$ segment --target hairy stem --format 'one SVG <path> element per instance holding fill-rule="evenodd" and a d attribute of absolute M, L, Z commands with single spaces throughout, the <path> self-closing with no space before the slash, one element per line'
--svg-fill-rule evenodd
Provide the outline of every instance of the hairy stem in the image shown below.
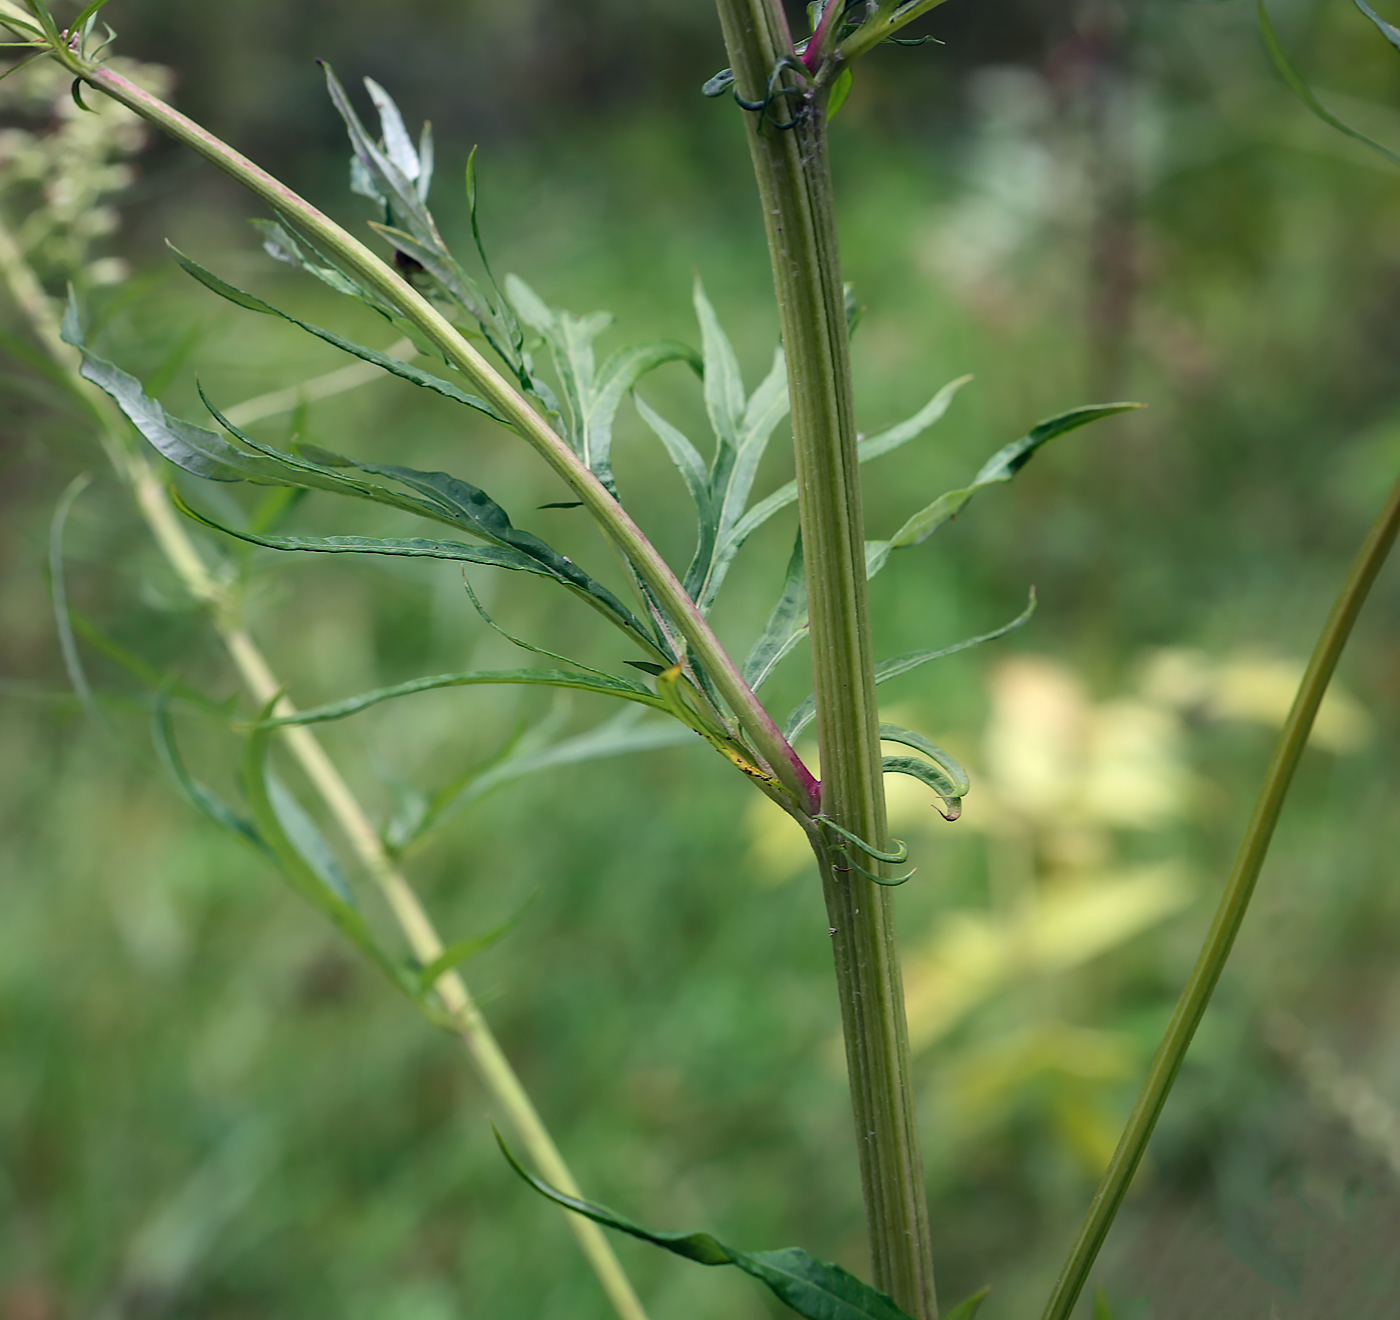
<path fill-rule="evenodd" d="M 231 594 L 211 575 L 148 460 L 131 446 L 129 427 L 108 399 L 80 377 L 78 353 L 61 340 L 58 317 L 9 230 L 0 223 L 0 269 L 14 299 L 49 356 L 63 370 L 75 394 L 94 413 L 104 451 L 130 490 L 159 547 L 191 596 L 208 608 L 215 628 L 255 703 L 265 705 L 283 689 L 250 634 L 239 623 Z M 319 740 L 304 726 L 285 726 L 281 738 L 338 823 L 346 839 L 378 887 L 416 958 L 425 966 L 443 952 L 443 943 L 412 887 L 387 854 L 376 830 Z M 488 1092 L 503 1111 L 545 1176 L 573 1196 L 581 1195 L 569 1169 L 458 972 L 446 971 L 434 987 Z M 598 1226 L 572 1213 L 566 1217 L 620 1320 L 646 1320 L 646 1315 L 619 1261 Z M 297 713 L 284 696 L 273 712 L 279 718 Z"/>
<path fill-rule="evenodd" d="M 789 378 L 801 528 L 806 568 L 821 767 L 823 813 L 847 831 L 884 848 L 886 829 L 845 306 L 832 205 L 824 107 L 818 97 L 779 99 L 772 109 L 780 123 L 796 117 L 797 127 L 780 132 L 764 114 L 747 114 L 749 141 L 767 232 Z M 910 1079 L 902 986 L 889 891 L 840 866 L 821 830 L 810 831 L 821 870 L 830 923 L 869 1230 L 874 1282 L 919 1320 L 936 1317 L 928 1215 Z M 793 51 L 780 0 L 717 0 L 739 95 L 751 102 L 761 100 L 777 60 Z"/>
<path fill-rule="evenodd" d="M 1218 909 L 1190 977 L 1179 1000 L 1118 1145 L 1044 1312 L 1044 1320 L 1068 1320 L 1136 1171 L 1229 956 L 1251 898 L 1289 788 L 1333 672 L 1367 596 L 1400 531 L 1400 485 L 1399 481 L 1361 546 L 1321 634 L 1277 744 Z"/>
<path fill-rule="evenodd" d="M 302 197 L 187 117 L 107 67 L 72 64 L 72 55 L 66 58 L 79 76 L 206 158 L 303 230 L 327 252 L 400 310 L 443 354 L 576 493 L 602 529 L 634 567 L 672 618 L 763 760 L 803 811 L 816 809 L 816 785 L 719 642 L 677 577 L 622 507 L 571 448 L 441 313 L 390 266 Z"/>

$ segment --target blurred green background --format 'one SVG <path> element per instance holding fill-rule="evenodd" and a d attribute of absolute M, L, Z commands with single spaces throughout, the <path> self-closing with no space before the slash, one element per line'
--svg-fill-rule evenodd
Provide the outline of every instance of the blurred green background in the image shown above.
<path fill-rule="evenodd" d="M 942 1295 L 949 1302 L 990 1281 L 989 1320 L 1036 1313 L 1189 965 L 1245 821 L 1287 689 L 1363 531 L 1400 467 L 1400 175 L 1309 117 L 1266 64 L 1248 4 L 1153 0 L 948 2 L 920 26 L 946 44 L 877 51 L 860 69 L 833 141 L 846 272 L 867 310 L 854 340 L 859 426 L 870 434 L 914 412 L 950 377 L 975 373 L 939 427 L 867 472 L 868 528 L 882 536 L 1040 418 L 1084 402 L 1135 397 L 1150 409 L 1067 436 L 874 584 L 878 653 L 886 656 L 988 630 L 1016 614 L 1034 582 L 1041 606 L 1028 628 L 883 689 L 888 710 L 963 755 L 975 775 L 965 821 L 946 827 L 920 793 L 893 808 L 921 870 L 899 893 Z M 89 643 L 82 652 L 105 722 L 84 713 L 64 676 L 46 580 L 49 520 L 68 481 L 92 471 L 64 542 L 70 604 L 104 636 L 220 700 L 238 690 L 215 638 L 159 558 L 80 413 L 25 355 L 25 324 L 5 296 L 0 556 L 0 1319 L 602 1317 L 609 1312 L 558 1214 L 515 1181 L 493 1145 L 483 1095 L 457 1042 L 429 1027 L 257 858 L 190 809 L 156 767 L 148 739 L 150 690 Z M 743 1248 L 795 1244 L 864 1271 L 861 1213 L 819 892 L 784 824 L 700 746 L 549 770 L 465 807 L 409 867 L 448 937 L 476 935 L 528 904 L 509 937 L 467 965 L 468 979 L 587 1191 L 652 1225 L 708 1229 Z M 345 188 L 347 149 L 313 60 L 327 58 L 353 91 L 370 74 L 438 137 L 437 215 L 451 241 L 465 239 L 461 172 L 475 143 L 487 250 L 557 307 L 618 314 L 606 345 L 664 336 L 699 341 L 688 298 L 698 272 L 755 385 L 777 334 L 739 109 L 697 91 L 725 60 L 712 12 L 677 0 L 512 3 L 113 0 L 120 53 L 174 70 L 174 102 L 342 219 L 371 215 Z M 1400 579 L 1391 567 L 1342 666 L 1344 691 L 1305 761 L 1244 936 L 1098 1274 L 1120 1317 L 1394 1317 L 1400 1292 L 1400 909 L 1396 737 L 1400 730 Z M 299 314 L 380 345 L 386 329 L 261 253 L 240 191 L 177 147 L 149 142 L 127 187 L 69 217 L 70 245 L 24 229 L 55 292 L 82 246 L 94 342 L 187 418 L 201 416 L 194 380 L 227 405 L 341 366 L 332 349 L 214 299 L 165 259 L 162 239 Z M 473 614 L 453 565 L 296 559 L 200 541 L 247 578 L 249 621 L 298 702 L 309 705 L 419 674 L 528 662 Z M 394 380 L 267 422 L 262 435 L 459 473 L 602 575 L 608 556 L 567 511 L 529 512 L 561 491 L 524 447 Z M 329 727 L 325 738 L 379 818 L 490 756 L 523 720 L 569 736 L 610 712 L 503 689 L 425 694 Z M 1333 108 L 1400 144 L 1400 58 L 1348 4 L 1279 0 L 1281 38 Z M 751 1282 L 618 1242 L 655 1320 L 775 1314 Z M 484 601 L 514 633 L 600 665 L 625 659 L 592 617 L 543 587 L 472 575 Z M 674 563 L 689 556 L 684 490 L 628 404 L 616 440 L 622 489 Z M 743 552 L 716 621 L 742 654 L 778 591 L 792 527 L 779 518 Z M 53 110 L 14 97 L 0 136 L 0 204 L 11 227 L 66 200 L 22 180 L 22 134 L 50 133 Z M 230 795 L 237 741 L 215 721 L 182 714 L 179 734 L 196 772 Z M 699 391 L 682 367 L 663 368 L 640 393 L 703 444 Z M 411 534 L 391 519 L 319 499 L 296 512 L 295 528 Z M 800 656 L 773 680 L 770 705 L 783 713 L 808 690 Z M 759 490 L 790 475 L 776 442 Z"/>

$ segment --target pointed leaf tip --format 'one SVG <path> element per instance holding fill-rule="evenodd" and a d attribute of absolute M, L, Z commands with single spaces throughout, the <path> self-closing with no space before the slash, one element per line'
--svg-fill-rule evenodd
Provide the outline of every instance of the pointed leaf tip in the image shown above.
<path fill-rule="evenodd" d="M 990 1286 L 985 1286 L 943 1314 L 942 1320 L 973 1320 L 991 1290 Z"/>
<path fill-rule="evenodd" d="M 563 1193 L 524 1170 L 493 1124 L 493 1131 L 506 1160 L 520 1177 L 545 1198 L 605 1226 L 623 1232 L 707 1266 L 734 1265 L 763 1283 L 783 1302 L 807 1320 L 911 1320 L 892 1299 L 835 1264 L 819 1261 L 797 1247 L 757 1253 L 737 1252 L 706 1233 L 665 1233 L 649 1230 L 600 1205 Z"/>

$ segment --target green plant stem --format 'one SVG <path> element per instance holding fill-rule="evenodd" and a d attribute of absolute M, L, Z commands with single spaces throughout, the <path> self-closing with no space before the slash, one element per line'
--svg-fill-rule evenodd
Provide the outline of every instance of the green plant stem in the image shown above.
<path fill-rule="evenodd" d="M 807 579 L 824 814 L 858 837 L 884 847 L 886 828 L 845 305 L 832 205 L 824 107 L 820 93 L 811 101 L 782 100 L 775 108 L 780 119 L 800 118 L 796 128 L 781 132 L 753 112 L 746 115 L 749 141 L 768 239 L 790 387 L 800 519 Z M 936 1317 L 928 1216 L 911 1083 L 903 996 L 890 893 L 840 865 L 820 828 L 809 829 L 822 875 L 832 939 L 870 1238 L 873 1281 L 918 1320 Z M 780 0 L 717 0 L 737 90 L 747 101 L 761 100 L 777 59 L 793 51 Z"/>
<path fill-rule="evenodd" d="M 837 47 L 837 58 L 843 61 L 853 61 L 893 35 L 897 31 L 924 14 L 941 4 L 945 0 L 914 0 L 900 8 L 891 0 L 882 0 L 875 15 Z"/>
<path fill-rule="evenodd" d="M 230 592 L 210 573 L 150 463 L 130 445 L 128 426 L 115 408 L 80 376 L 78 354 L 61 339 L 57 314 L 7 227 L 0 223 L 0 269 L 14 299 L 51 359 L 61 368 L 75 394 L 93 413 L 104 450 L 132 494 L 156 541 L 189 594 L 209 610 L 215 628 L 255 703 L 263 707 L 284 689 L 251 636 L 238 622 L 236 604 Z M 381 892 L 416 959 L 425 967 L 442 953 L 444 944 L 412 887 L 388 855 L 375 828 L 319 740 L 304 726 L 287 726 L 280 733 L 285 744 L 331 812 L 350 845 Z M 454 970 L 442 975 L 434 987 L 482 1082 L 547 1177 L 574 1196 L 581 1195 L 569 1169 L 459 973 Z M 596 1224 L 569 1213 L 568 1222 L 620 1320 L 646 1320 L 646 1314 L 612 1248 Z M 283 696 L 273 713 L 279 717 L 295 714 L 295 707 Z"/>
<path fill-rule="evenodd" d="M 473 384 L 480 394 L 577 494 L 604 532 L 630 562 L 672 618 L 761 757 L 802 810 L 813 811 L 816 804 L 816 784 L 757 699 L 672 570 L 626 512 L 580 458 L 442 314 L 389 265 L 303 198 L 193 121 L 107 67 L 86 65 L 69 52 L 55 52 L 78 76 L 205 157 L 308 234 L 324 250 L 399 309 Z"/>
<path fill-rule="evenodd" d="M 1289 788 L 1328 685 L 1363 604 L 1400 531 L 1400 486 L 1398 482 L 1361 546 L 1321 634 L 1278 741 L 1218 909 L 1190 977 L 1176 1007 L 1121 1138 L 1045 1310 L 1043 1320 L 1068 1320 L 1142 1157 L 1229 956 L 1251 898 Z"/>

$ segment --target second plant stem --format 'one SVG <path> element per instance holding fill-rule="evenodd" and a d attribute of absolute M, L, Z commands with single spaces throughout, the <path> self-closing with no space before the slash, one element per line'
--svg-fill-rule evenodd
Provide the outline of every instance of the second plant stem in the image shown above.
<path fill-rule="evenodd" d="M 104 449 L 121 479 L 127 484 L 152 535 L 187 592 L 209 610 L 214 625 L 247 690 L 260 707 L 277 697 L 283 688 L 253 638 L 238 621 L 231 594 L 208 570 L 149 462 L 130 447 L 127 425 L 114 408 L 80 377 L 75 352 L 61 340 L 57 316 L 9 230 L 0 223 L 0 274 L 49 356 L 62 368 L 74 391 L 95 415 Z M 281 731 L 284 743 L 330 811 L 357 857 L 378 887 L 419 964 L 428 965 L 444 951 L 442 940 L 411 886 L 387 852 L 367 814 L 315 735 L 303 726 L 288 726 Z M 434 987 L 480 1078 L 546 1177 L 572 1194 L 580 1195 L 572 1174 L 460 975 L 448 970 Z M 612 1248 L 596 1224 L 573 1214 L 566 1219 L 620 1320 L 647 1320 L 646 1314 Z M 294 706 L 283 696 L 274 712 L 279 716 L 295 714 Z"/>
<path fill-rule="evenodd" d="M 1398 481 L 1359 549 L 1321 633 L 1279 738 L 1211 927 L 1160 1044 L 1126 1126 L 1044 1312 L 1044 1320 L 1068 1320 L 1136 1172 L 1237 937 L 1272 840 L 1282 807 L 1331 679 L 1363 605 L 1400 532 L 1400 485 Z"/>
<path fill-rule="evenodd" d="M 748 113 L 748 136 L 768 239 L 788 374 L 808 597 L 824 815 L 879 849 L 886 847 L 886 827 L 845 303 L 833 211 L 823 96 L 780 98 L 772 115 Z M 933 1320 L 937 1316 L 927 1206 L 909 1067 L 908 1041 L 891 893 L 841 864 L 829 841 L 813 830 L 830 926 L 869 1233 L 873 1280 L 916 1320 Z M 750 102 L 762 101 L 778 60 L 793 50 L 780 0 L 717 0 L 737 92 Z M 793 128 L 776 129 L 774 120 L 797 120 Z"/>

